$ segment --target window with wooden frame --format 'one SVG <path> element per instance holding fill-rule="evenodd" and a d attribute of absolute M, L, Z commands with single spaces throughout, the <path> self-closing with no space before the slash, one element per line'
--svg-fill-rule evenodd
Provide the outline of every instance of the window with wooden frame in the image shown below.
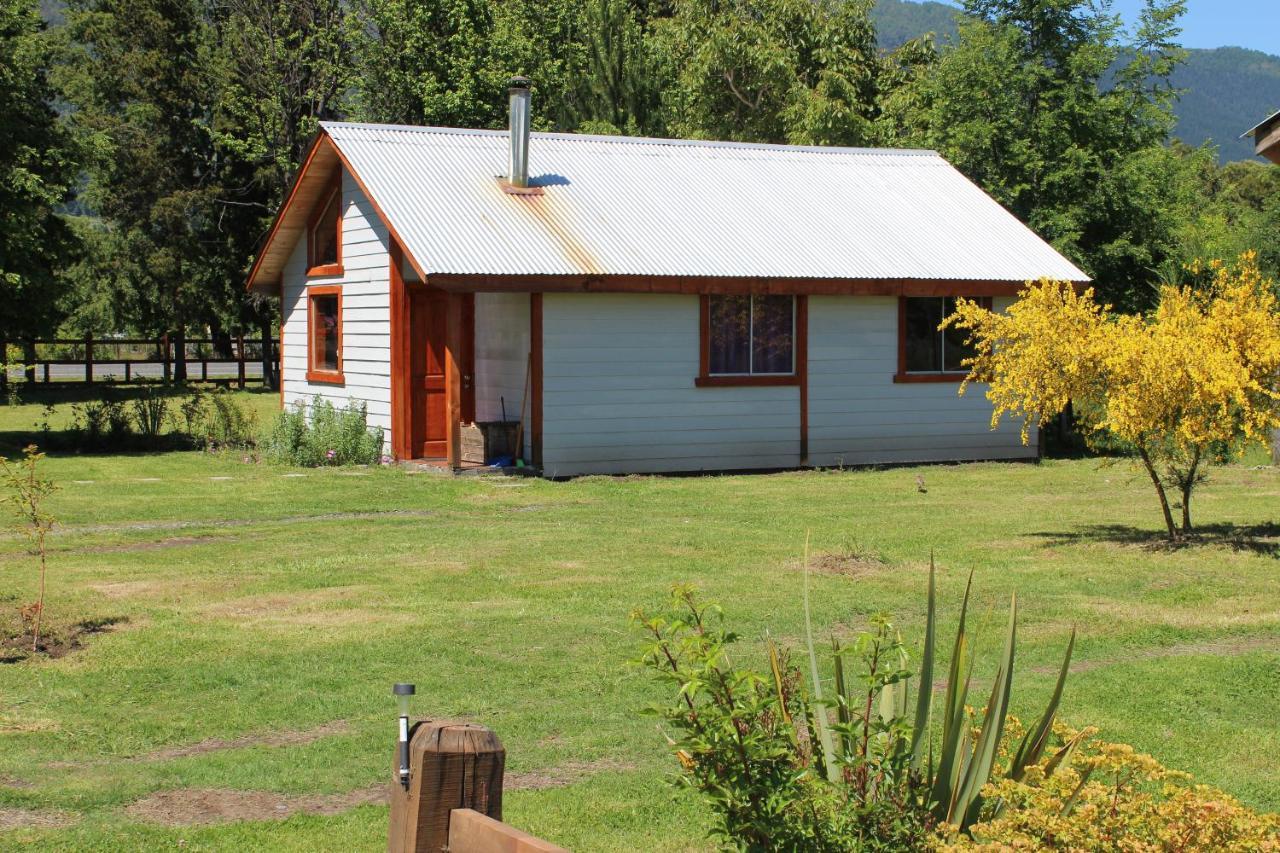
<path fill-rule="evenodd" d="M 956 297 L 901 297 L 899 301 L 899 357 L 895 382 L 960 382 L 969 372 L 963 365 L 964 360 L 974 355 L 974 348 L 966 343 L 968 333 L 951 327 L 939 331 L 940 324 L 955 311 Z M 987 309 L 991 309 L 991 297 L 980 297 L 976 301 Z"/>
<path fill-rule="evenodd" d="M 694 384 L 701 386 L 766 385 L 793 385 L 799 383 L 797 368 L 797 297 L 790 295 L 705 295 L 701 297 L 700 324 L 700 370 Z"/>
<path fill-rule="evenodd" d="M 326 187 L 309 223 L 307 237 L 308 264 L 307 275 L 312 277 L 341 275 L 343 271 L 342 258 L 341 175 L 340 171 Z"/>
<path fill-rule="evenodd" d="M 317 383 L 342 384 L 344 380 L 342 369 L 342 296 L 340 286 L 312 286 L 307 289 L 308 321 L 308 360 L 307 381 Z"/>

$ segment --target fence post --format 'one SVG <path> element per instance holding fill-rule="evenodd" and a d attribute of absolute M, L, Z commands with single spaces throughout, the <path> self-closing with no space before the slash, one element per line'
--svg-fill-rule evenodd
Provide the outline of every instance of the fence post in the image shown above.
<path fill-rule="evenodd" d="M 450 813 L 455 809 L 471 809 L 497 820 L 501 819 L 503 778 L 505 766 L 505 750 L 496 734 L 480 725 L 423 720 L 415 725 L 410 735 L 410 782 L 407 790 L 397 780 L 390 783 L 391 812 L 388 845 L 388 853 L 437 852 L 448 849 Z M 398 778 L 399 754 L 398 747 L 393 758 L 392 778 Z"/>
<path fill-rule="evenodd" d="M 243 334 L 238 334 L 237 339 L 238 367 L 238 387 L 243 390 L 246 386 L 246 372 L 244 342 Z"/>
<path fill-rule="evenodd" d="M 4 339 L 0 339 L 0 369 L 0 392 L 6 391 L 8 384 L 9 365 L 8 362 L 8 343 Z"/>
<path fill-rule="evenodd" d="M 92 333 L 86 333 L 84 341 L 85 349 L 85 381 L 88 385 L 93 383 L 93 338 Z"/>
<path fill-rule="evenodd" d="M 163 380 L 167 385 L 171 380 L 169 336 L 167 332 L 161 336 L 158 343 L 161 350 L 161 356 L 163 367 Z"/>

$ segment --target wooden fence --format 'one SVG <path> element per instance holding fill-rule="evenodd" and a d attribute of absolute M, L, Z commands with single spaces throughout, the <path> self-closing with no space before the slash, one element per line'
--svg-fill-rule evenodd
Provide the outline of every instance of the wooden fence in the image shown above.
<path fill-rule="evenodd" d="M 24 375 L 28 383 L 64 383 L 93 384 L 97 382 L 127 383 L 160 379 L 167 381 L 182 373 L 184 367 L 186 380 L 213 383 L 233 383 L 242 388 L 251 382 L 273 384 L 279 363 L 278 340 L 267 338 L 248 339 L 242 336 L 220 338 L 187 338 L 181 342 L 168 336 L 157 338 L 111 338 L 47 339 L 9 343 L 22 353 L 17 364 L 0 371 L 0 385 Z M 0 363 L 8 350 L 0 341 Z"/>

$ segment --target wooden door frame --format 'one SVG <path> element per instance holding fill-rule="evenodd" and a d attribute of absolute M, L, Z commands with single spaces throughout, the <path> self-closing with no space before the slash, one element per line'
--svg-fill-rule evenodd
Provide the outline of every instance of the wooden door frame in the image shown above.
<path fill-rule="evenodd" d="M 405 282 L 402 272 L 404 253 L 398 242 L 393 239 L 390 246 L 389 274 L 390 294 L 390 356 L 391 442 L 392 455 L 400 461 L 418 458 L 412 446 L 412 408 L 414 404 L 411 370 L 412 346 L 409 332 L 412 328 L 411 291 L 428 288 L 428 283 Z M 455 470 L 461 465 L 461 424 L 464 417 L 474 418 L 474 294 L 446 293 L 445 373 L 447 465 Z M 469 388 L 464 390 L 464 370 L 470 377 Z"/>

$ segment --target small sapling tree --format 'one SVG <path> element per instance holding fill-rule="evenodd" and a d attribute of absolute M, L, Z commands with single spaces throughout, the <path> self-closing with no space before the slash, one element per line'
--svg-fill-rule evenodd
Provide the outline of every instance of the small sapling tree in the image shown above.
<path fill-rule="evenodd" d="M 23 459 L 15 461 L 0 456 L 0 464 L 7 493 L 4 500 L 10 507 L 16 519 L 15 526 L 30 539 L 39 558 L 39 589 L 37 601 L 22 608 L 23 622 L 31 625 L 33 653 L 38 651 L 46 587 L 47 562 L 46 557 L 46 538 L 56 519 L 45 510 L 45 499 L 58 489 L 53 481 L 39 476 L 39 464 L 46 456 L 33 445 L 25 447 Z"/>
<path fill-rule="evenodd" d="M 1156 309 L 1148 316 L 1116 315 L 1094 301 L 1092 289 L 1078 294 L 1069 283 L 1046 281 L 1028 287 L 1006 314 L 996 314 L 969 300 L 959 300 L 956 313 L 943 323 L 968 331 L 976 355 L 964 363 L 971 370 L 960 393 L 973 381 L 987 384 L 987 397 L 993 403 L 992 427 L 1006 414 L 1023 418 L 1022 440 L 1026 443 L 1032 423 L 1042 425 L 1072 404 L 1082 431 L 1091 445 L 1130 448 L 1153 483 L 1172 542 L 1192 529 L 1190 504 L 1193 490 L 1203 479 L 1207 465 L 1242 453 L 1251 443 L 1265 446 L 1271 432 L 1280 426 L 1280 304 L 1272 284 L 1262 277 L 1253 254 L 1243 255 L 1236 264 L 1210 262 L 1211 280 L 1202 288 L 1164 286 Z M 1168 490 L 1181 497 L 1181 526 L 1175 524 Z"/>

